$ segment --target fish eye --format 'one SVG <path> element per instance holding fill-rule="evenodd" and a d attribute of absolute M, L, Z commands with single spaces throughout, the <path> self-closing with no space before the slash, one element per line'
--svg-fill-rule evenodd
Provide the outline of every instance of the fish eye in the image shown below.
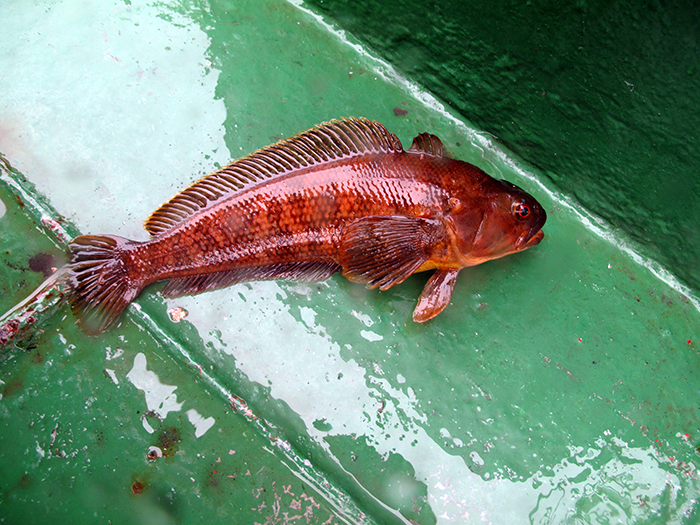
<path fill-rule="evenodd" d="M 531 214 L 531 210 L 529 206 L 521 202 L 513 203 L 512 210 L 513 214 L 519 219 L 525 219 Z"/>

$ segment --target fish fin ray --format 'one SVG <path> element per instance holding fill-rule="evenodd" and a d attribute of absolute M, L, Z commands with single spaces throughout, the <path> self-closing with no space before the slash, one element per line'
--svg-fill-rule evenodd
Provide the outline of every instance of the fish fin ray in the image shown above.
<path fill-rule="evenodd" d="M 445 235 L 443 225 L 436 220 L 404 216 L 369 216 L 354 221 L 344 228 L 341 237 L 339 252 L 343 275 L 351 281 L 365 284 L 369 287 L 384 290 L 402 282 L 429 260 L 433 246 L 440 235 Z"/>
<path fill-rule="evenodd" d="M 328 162 L 370 153 L 402 152 L 403 148 L 398 138 L 379 123 L 365 118 L 342 118 L 323 123 L 299 134 L 256 151 L 229 164 L 206 176 L 180 192 L 157 209 L 144 223 L 145 229 L 154 237 L 179 224 L 192 215 L 244 188 L 263 180 L 287 174 L 293 170 L 310 167 Z"/>
<path fill-rule="evenodd" d="M 459 271 L 458 269 L 438 269 L 431 277 L 426 284 L 423 291 L 420 296 L 416 307 L 413 314 L 413 321 L 420 323 L 425 322 L 433 318 L 443 311 L 449 303 L 454 289 Z"/>
<path fill-rule="evenodd" d="M 410 152 L 421 153 L 441 157 L 445 157 L 445 151 L 443 143 L 437 136 L 427 133 L 421 133 L 413 139 L 413 142 L 408 151 Z"/>
<path fill-rule="evenodd" d="M 176 278 L 171 278 L 162 291 L 163 295 L 167 297 L 177 297 L 196 294 L 204 292 L 223 288 L 244 281 L 281 279 L 294 281 L 309 282 L 324 280 L 342 268 L 336 263 L 324 261 L 302 261 L 304 262 L 285 263 L 254 267 L 243 268 L 207 274 L 200 274 Z"/>
<path fill-rule="evenodd" d="M 115 236 L 100 236 L 84 235 L 76 238 L 68 245 L 68 252 L 70 261 L 67 267 L 68 300 L 74 313 L 79 319 L 78 323 L 81 329 L 88 334 L 98 334 L 110 327 L 118 318 L 122 312 L 140 293 L 143 284 L 129 280 L 126 267 L 121 255 L 124 247 L 134 242 Z"/>

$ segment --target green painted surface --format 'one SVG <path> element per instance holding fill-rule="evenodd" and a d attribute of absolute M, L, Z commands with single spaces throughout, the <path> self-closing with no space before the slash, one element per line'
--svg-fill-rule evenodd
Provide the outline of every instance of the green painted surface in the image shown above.
<path fill-rule="evenodd" d="M 0 16 L 12 22 L 2 34 L 0 151 L 15 169 L 4 169 L 0 223 L 1 309 L 9 309 L 41 283 L 36 255 L 62 253 L 40 218 L 54 219 L 69 232 L 111 233 L 144 239 L 140 223 L 161 202 L 215 165 L 333 117 L 357 114 L 380 120 L 407 145 L 416 133 L 427 130 L 440 136 L 452 155 L 474 163 L 536 195 L 548 211 L 545 241 L 531 251 L 463 271 L 449 309 L 427 325 L 414 325 L 409 318 L 426 276 L 417 276 L 388 292 L 368 291 L 337 276 L 320 284 L 248 283 L 193 298 L 163 301 L 156 285 L 144 293 L 119 326 L 98 338 L 81 335 L 63 303 L 0 358 L 0 519 L 7 523 L 90 522 L 173 523 L 411 523 L 693 523 L 697 518 L 697 448 L 700 444 L 697 299 L 668 286 L 619 240 L 502 149 L 383 64 L 293 4 L 268 0 L 254 2 L 162 4 L 93 2 L 5 3 Z M 38 202 L 16 199 L 17 180 Z M 189 315 L 175 324 L 168 312 L 180 307 Z"/>
<path fill-rule="evenodd" d="M 696 2 L 574 1 L 556 2 L 510 0 L 502 1 L 380 2 L 358 0 L 308 1 L 397 67 L 485 131 L 495 134 L 508 148 L 542 169 L 561 191 L 572 196 L 638 243 L 640 249 L 659 261 L 698 292 L 700 288 L 700 209 L 696 203 L 700 187 L 700 105 L 697 101 L 700 90 L 700 11 Z"/>

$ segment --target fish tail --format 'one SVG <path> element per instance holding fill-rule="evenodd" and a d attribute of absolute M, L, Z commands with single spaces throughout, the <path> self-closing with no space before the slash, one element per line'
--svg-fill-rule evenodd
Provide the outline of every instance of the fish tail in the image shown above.
<path fill-rule="evenodd" d="M 74 313 L 79 319 L 79 327 L 88 334 L 98 334 L 110 327 L 118 318 L 123 311 L 138 295 L 143 287 L 143 282 L 130 278 L 127 264 L 124 256 L 126 247 L 138 243 L 116 236 L 100 236 L 84 235 L 76 238 L 69 244 L 68 253 L 70 258 L 67 281 L 69 287 L 68 300 Z"/>

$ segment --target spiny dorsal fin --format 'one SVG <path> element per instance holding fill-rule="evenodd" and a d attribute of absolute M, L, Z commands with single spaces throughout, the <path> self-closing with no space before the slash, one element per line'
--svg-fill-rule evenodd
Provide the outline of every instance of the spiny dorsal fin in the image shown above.
<path fill-rule="evenodd" d="M 261 149 L 230 164 L 206 176 L 179 193 L 155 211 L 146 221 L 144 227 L 153 236 L 163 233 L 203 209 L 256 182 L 289 173 L 294 170 L 313 166 L 328 162 L 370 153 L 403 152 L 402 146 L 398 138 L 379 123 L 365 118 L 344 118 L 323 123 L 297 135 Z"/>
<path fill-rule="evenodd" d="M 445 155 L 444 147 L 441 141 L 437 136 L 427 133 L 421 133 L 413 139 L 413 143 L 409 150 L 411 152 L 422 153 L 435 156 L 444 157 Z"/>

